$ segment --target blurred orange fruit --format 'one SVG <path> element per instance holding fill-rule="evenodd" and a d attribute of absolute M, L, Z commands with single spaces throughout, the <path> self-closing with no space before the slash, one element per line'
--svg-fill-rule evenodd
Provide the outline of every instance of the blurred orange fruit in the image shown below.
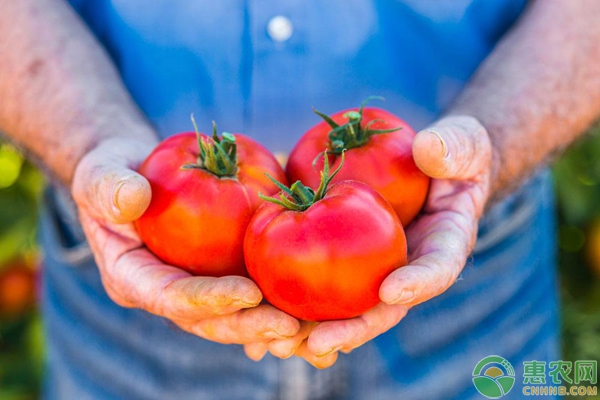
<path fill-rule="evenodd" d="M 597 218 L 590 226 L 587 236 L 586 245 L 586 253 L 587 259 L 594 273 L 600 278 L 600 218 Z"/>
<path fill-rule="evenodd" d="M 36 285 L 35 270 L 26 264 L 21 262 L 16 262 L 4 267 L 0 268 L 0 315 L 11 316 L 16 316 L 28 310 L 35 303 L 36 295 Z"/>

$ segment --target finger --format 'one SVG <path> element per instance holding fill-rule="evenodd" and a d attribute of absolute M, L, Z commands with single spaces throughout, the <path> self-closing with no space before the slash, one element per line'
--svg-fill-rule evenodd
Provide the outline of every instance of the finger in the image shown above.
<path fill-rule="evenodd" d="M 111 222 L 118 223 L 126 223 L 131 222 L 140 217 L 150 204 L 151 196 L 151 190 L 149 182 L 136 172 L 113 163 L 107 163 L 102 165 L 85 166 L 78 170 L 73 183 L 73 192 L 78 204 L 83 204 L 95 214 Z"/>
<path fill-rule="evenodd" d="M 268 351 L 273 355 L 279 358 L 284 359 L 291 357 L 296 351 L 308 336 L 316 324 L 318 323 L 314 322 L 302 321 L 300 329 L 296 335 L 291 338 L 279 340 L 274 340 L 268 343 Z"/>
<path fill-rule="evenodd" d="M 196 335 L 215 342 L 226 344 L 244 344 L 269 341 L 273 339 L 284 339 L 293 337 L 300 328 L 300 323 L 296 319 L 269 305 L 261 305 L 255 308 L 245 309 L 228 315 L 204 319 L 191 323 L 183 324 L 187 330 Z"/>
<path fill-rule="evenodd" d="M 126 253 L 119 257 L 113 265 L 102 268 L 104 283 L 122 297 L 127 303 L 165 317 L 170 318 L 185 319 L 194 321 L 199 319 L 229 314 L 241 309 L 256 307 L 262 299 L 262 294 L 256 285 L 250 280 L 241 276 L 209 277 L 198 277 L 192 276 L 178 268 L 163 264 L 144 248 L 140 248 Z"/>
<path fill-rule="evenodd" d="M 268 351 L 267 346 L 269 345 L 264 342 L 257 342 L 255 343 L 249 343 L 244 345 L 244 349 L 246 356 L 252 360 L 257 362 L 261 360 L 265 356 Z"/>
<path fill-rule="evenodd" d="M 324 357 L 342 351 L 348 352 L 360 346 L 376 337 L 394 326 L 406 315 L 408 308 L 404 306 L 390 305 L 381 303 L 359 317 L 345 320 L 323 322 L 317 325 L 311 333 L 307 341 L 308 348 L 311 353 L 319 357 Z"/>
<path fill-rule="evenodd" d="M 415 225 L 410 227 L 407 236 L 410 242 L 408 247 L 412 247 L 410 257 L 412 261 L 407 265 L 399 268 L 386 277 L 380 288 L 379 294 L 382 301 L 389 304 L 402 304 L 412 306 L 430 299 L 442 293 L 450 287 L 456 280 L 463 268 L 475 242 L 477 229 L 475 218 L 453 212 L 442 212 L 434 215 L 424 215 L 417 220 Z"/>
<path fill-rule="evenodd" d="M 220 278 L 208 277 L 193 277 L 183 270 L 163 264 L 144 247 L 128 248 L 134 243 L 133 239 L 118 234 L 83 213 L 83 226 L 90 239 L 90 244 L 95 253 L 102 249 L 102 261 L 99 265 L 101 277 L 107 292 L 116 302 L 125 306 L 142 308 L 152 313 L 166 317 L 187 331 L 216 342 L 241 344 L 289 338 L 294 336 L 300 328 L 298 320 L 270 306 L 257 306 L 262 298 L 262 294 L 254 282 L 244 277 L 230 276 Z M 129 225 L 118 225 L 120 230 Z"/>
<path fill-rule="evenodd" d="M 262 294 L 256 285 L 248 279 L 240 276 L 208 277 L 201 277 L 191 276 L 175 280 L 166 287 L 161 294 L 162 300 L 169 305 L 169 313 L 180 318 L 197 319 L 197 308 L 203 308 L 215 316 L 228 314 L 239 309 L 256 307 L 262 299 Z"/>
<path fill-rule="evenodd" d="M 484 168 L 488 168 L 491 161 L 491 144 L 486 130 L 475 118 L 463 116 L 452 116 L 439 121 L 434 125 L 423 130 L 416 135 L 412 147 L 415 163 L 425 174 L 438 179 L 468 179 L 476 177 Z"/>
<path fill-rule="evenodd" d="M 303 341 L 296 351 L 294 355 L 302 358 L 316 368 L 321 369 L 327 368 L 333 365 L 337 360 L 338 356 L 338 352 L 336 351 L 323 356 L 318 356 L 312 351 L 308 348 L 307 341 Z"/>
<path fill-rule="evenodd" d="M 95 255 L 102 280 L 105 288 L 113 300 L 122 306 L 140 308 L 165 317 L 192 320 L 226 314 L 258 305 L 262 299 L 262 294 L 256 284 L 249 279 L 240 276 L 212 277 L 193 277 L 188 273 L 178 268 L 164 264 L 148 251 L 132 233 L 127 234 L 132 225 L 119 225 L 114 229 L 100 223 L 85 213 L 79 213 L 82 224 L 92 250 Z"/>
<path fill-rule="evenodd" d="M 79 164 L 75 172 L 72 188 L 73 196 L 78 205 L 87 209 L 95 215 L 115 223 L 128 223 L 140 217 L 145 211 L 150 203 L 151 197 L 151 188 L 149 182 L 142 176 L 130 168 L 129 165 L 138 163 L 130 159 L 134 156 L 126 152 L 121 148 L 113 148 L 107 149 L 108 146 L 100 146 L 84 157 Z M 140 159 L 145 152 L 140 153 L 137 149 L 133 154 L 139 154 Z"/>

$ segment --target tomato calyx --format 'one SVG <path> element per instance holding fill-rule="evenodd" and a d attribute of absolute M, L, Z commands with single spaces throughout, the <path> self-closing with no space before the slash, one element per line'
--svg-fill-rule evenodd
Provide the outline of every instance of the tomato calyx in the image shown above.
<path fill-rule="evenodd" d="M 223 132 L 220 139 L 217 133 L 217 129 L 215 121 L 212 122 L 213 131 L 212 138 L 208 138 L 201 136 L 193 115 L 191 115 L 191 120 L 197 136 L 199 150 L 196 164 L 187 164 L 181 167 L 187 169 L 203 169 L 219 177 L 235 177 L 237 173 L 237 146 L 235 136 L 227 132 Z"/>
<path fill-rule="evenodd" d="M 368 142 L 371 136 L 378 134 L 382 134 L 394 132 L 402 129 L 402 127 L 387 129 L 371 129 L 372 125 L 377 122 L 384 122 L 380 119 L 371 120 L 363 127 L 361 124 L 363 117 L 364 106 L 370 101 L 374 99 L 378 99 L 383 100 L 383 97 L 377 96 L 368 96 L 362 103 L 358 111 L 348 111 L 343 116 L 348 119 L 347 123 L 342 125 L 338 124 L 330 117 L 320 112 L 313 108 L 313 111 L 323 119 L 332 129 L 328 134 L 329 140 L 329 150 L 335 154 L 341 154 L 343 151 L 362 146 Z"/>
<path fill-rule="evenodd" d="M 328 187 L 333 179 L 341 169 L 344 163 L 345 155 L 344 151 L 341 152 L 341 160 L 339 165 L 334 171 L 330 173 L 330 169 L 328 155 L 328 150 L 324 150 L 324 167 L 320 174 L 320 184 L 316 191 L 311 188 L 306 186 L 299 180 L 292 184 L 289 188 L 277 180 L 267 173 L 267 177 L 278 187 L 282 190 L 278 198 L 265 196 L 259 193 L 259 197 L 264 200 L 281 206 L 289 210 L 296 211 L 304 211 L 324 197 L 327 192 Z"/>

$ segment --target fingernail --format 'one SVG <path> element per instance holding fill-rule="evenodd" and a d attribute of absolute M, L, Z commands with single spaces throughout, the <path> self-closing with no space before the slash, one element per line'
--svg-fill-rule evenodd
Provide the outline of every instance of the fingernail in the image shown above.
<path fill-rule="evenodd" d="M 441 145 L 441 149 L 442 157 L 444 158 L 448 157 L 448 149 L 447 145 L 445 141 L 439 132 L 434 128 L 430 128 L 426 130 L 426 131 L 434 135 L 439 141 Z"/>
<path fill-rule="evenodd" d="M 123 186 L 127 183 L 127 179 L 123 179 L 118 182 L 116 187 L 114 191 L 113 199 L 113 203 L 116 208 L 120 211 L 121 207 L 119 203 L 119 194 Z"/>
<path fill-rule="evenodd" d="M 117 214 L 117 222 L 130 222 L 140 217 L 146 210 L 150 204 L 151 196 L 151 189 L 148 181 L 138 175 L 129 175 L 117 181 L 114 189 L 112 198 L 113 208 L 113 214 Z"/>
<path fill-rule="evenodd" d="M 336 347 L 335 347 L 326 352 L 321 354 L 317 354 L 317 357 L 325 357 L 335 352 L 339 351 L 342 347 L 343 346 L 338 346 Z"/>
<path fill-rule="evenodd" d="M 249 355 L 248 359 L 249 357 L 252 361 L 257 362 L 261 361 L 264 357 L 266 354 L 267 353 L 263 354 L 257 357 L 250 357 Z"/>
<path fill-rule="evenodd" d="M 392 303 L 396 304 L 400 304 L 407 303 L 411 301 L 415 298 L 415 294 L 414 291 L 410 290 L 404 290 L 400 295 L 400 296 L 395 299 Z"/>
<path fill-rule="evenodd" d="M 290 336 L 283 335 L 275 331 L 266 331 L 263 336 L 266 338 L 275 339 L 289 339 L 293 337 L 293 336 L 294 335 Z"/>
<path fill-rule="evenodd" d="M 249 302 L 242 300 L 240 300 L 236 301 L 242 305 L 250 307 L 255 307 L 259 305 L 261 303 L 259 302 Z"/>
<path fill-rule="evenodd" d="M 295 349 L 293 349 L 285 356 L 281 358 L 283 359 L 287 359 L 293 356 L 295 352 Z"/>

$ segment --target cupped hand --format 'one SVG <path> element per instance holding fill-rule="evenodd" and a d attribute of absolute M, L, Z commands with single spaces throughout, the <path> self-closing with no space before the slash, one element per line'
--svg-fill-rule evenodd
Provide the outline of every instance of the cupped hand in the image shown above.
<path fill-rule="evenodd" d="M 279 357 L 294 355 L 302 357 L 318 368 L 325 368 L 335 363 L 338 351 L 349 352 L 390 329 L 403 318 L 411 307 L 426 301 L 444 292 L 455 282 L 475 244 L 478 225 L 489 196 L 490 178 L 492 174 L 492 146 L 486 130 L 476 119 L 464 116 L 448 116 L 416 135 L 413 145 L 413 153 L 417 166 L 432 179 L 427 201 L 420 215 L 406 229 L 409 252 L 409 264 L 396 270 L 386 278 L 380 288 L 380 296 L 382 303 L 359 317 L 337 321 L 328 321 L 317 324 L 303 323 L 303 328 L 293 338 L 262 343 L 256 343 L 245 346 L 246 354 L 253 359 L 259 359 L 268 351 Z"/>
<path fill-rule="evenodd" d="M 123 139 L 111 139 L 100 144 L 82 158 L 75 171 L 72 188 L 72 195 L 78 207 L 80 220 L 96 260 L 104 287 L 111 299 L 123 307 L 139 308 L 168 319 L 186 331 L 206 339 L 221 343 L 246 344 L 293 337 L 300 328 L 299 322 L 294 318 L 268 305 L 260 305 L 262 294 L 256 285 L 250 280 L 241 276 L 211 277 L 193 276 L 178 268 L 162 263 L 143 244 L 131 222 L 141 216 L 151 201 L 151 188 L 149 182 L 134 170 L 150 152 L 156 143 L 145 144 Z"/>

